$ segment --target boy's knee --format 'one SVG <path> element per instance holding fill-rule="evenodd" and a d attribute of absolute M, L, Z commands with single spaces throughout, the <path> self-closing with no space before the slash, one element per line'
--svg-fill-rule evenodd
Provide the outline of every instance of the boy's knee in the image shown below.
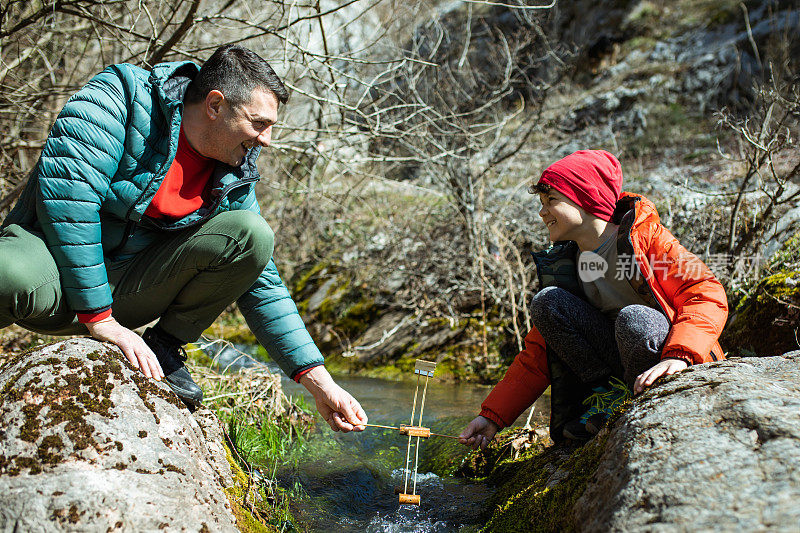
<path fill-rule="evenodd" d="M 615 332 L 618 342 L 627 345 L 648 344 L 653 337 L 665 337 L 669 330 L 669 324 L 666 318 L 660 312 L 645 305 L 634 304 L 624 307 L 619 313 L 615 322 Z"/>
<path fill-rule="evenodd" d="M 653 315 L 654 310 L 647 306 L 643 305 L 634 304 L 623 307 L 618 314 L 615 323 L 615 328 L 617 332 L 629 332 L 643 333 L 652 327 Z"/>
<path fill-rule="evenodd" d="M 559 287 L 552 286 L 548 287 L 545 287 L 536 294 L 533 299 L 534 304 L 538 304 L 553 303 L 562 300 L 568 291 Z"/>
<path fill-rule="evenodd" d="M 567 290 L 557 287 L 551 286 L 541 290 L 533 297 L 531 305 L 531 311 L 534 318 L 539 317 L 549 316 L 555 308 L 560 306 L 565 300 L 569 294 Z"/>

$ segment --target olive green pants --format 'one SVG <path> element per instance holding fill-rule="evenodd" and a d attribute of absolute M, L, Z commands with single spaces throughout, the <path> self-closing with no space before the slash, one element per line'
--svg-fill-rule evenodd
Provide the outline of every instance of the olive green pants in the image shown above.
<path fill-rule="evenodd" d="M 272 255 L 274 238 L 272 230 L 260 215 L 249 211 L 232 211 L 219 214 L 202 225 L 173 233 L 163 233 L 163 237 L 132 258 L 117 262 L 105 261 L 113 298 L 113 315 L 118 322 L 132 330 L 160 318 L 159 327 L 181 340 L 192 343 L 215 320 L 224 309 L 250 288 L 265 268 Z M 14 323 L 30 330 L 53 335 L 85 334 L 88 330 L 79 321 L 64 297 L 56 264 L 45 243 L 40 236 L 17 225 L 11 225 L 0 231 L 0 329 Z"/>

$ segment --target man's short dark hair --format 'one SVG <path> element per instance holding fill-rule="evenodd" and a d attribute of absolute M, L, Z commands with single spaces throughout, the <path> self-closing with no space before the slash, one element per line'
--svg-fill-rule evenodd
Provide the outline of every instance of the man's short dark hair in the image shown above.
<path fill-rule="evenodd" d="M 546 194 L 553 188 L 549 184 L 540 182 L 529 186 L 528 191 L 531 194 Z"/>
<path fill-rule="evenodd" d="M 244 47 L 232 44 L 219 47 L 202 66 L 199 72 L 188 86 L 184 99 L 184 103 L 198 103 L 205 99 L 210 91 L 219 90 L 234 107 L 242 106 L 250 101 L 253 90 L 257 88 L 268 88 L 276 97 L 279 102 L 284 104 L 288 101 L 289 93 L 280 79 L 268 63 L 256 53 Z"/>

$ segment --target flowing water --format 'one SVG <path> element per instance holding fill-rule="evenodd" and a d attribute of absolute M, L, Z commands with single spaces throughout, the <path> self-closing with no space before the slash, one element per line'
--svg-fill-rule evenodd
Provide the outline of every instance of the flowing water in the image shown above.
<path fill-rule="evenodd" d="M 368 428 L 363 432 L 339 433 L 331 431 L 319 415 L 316 427 L 302 449 L 295 452 L 296 466 L 276 469 L 275 476 L 281 485 L 305 496 L 294 499 L 293 510 L 315 532 L 476 532 L 482 524 L 485 500 L 491 493 L 491 489 L 483 485 L 448 476 L 441 477 L 430 472 L 432 465 L 446 461 L 457 465 L 469 450 L 450 439 L 438 436 L 422 440 L 416 491 L 421 497 L 421 506 L 399 505 L 396 490 L 403 489 L 408 478 L 407 494 L 413 491 L 413 475 L 406 476 L 404 470 L 408 439 L 389 429 Z M 444 383 L 432 379 L 428 387 L 422 424 L 437 433 L 456 435 L 477 413 L 490 388 L 475 385 Z M 400 382 L 340 375 L 336 381 L 357 398 L 369 416 L 370 423 L 395 426 L 409 423 L 416 381 Z M 298 397 L 302 394 L 313 406 L 313 401 L 303 387 L 284 377 L 283 385 L 286 395 Z M 240 354 L 230 349 L 216 355 L 220 366 L 225 367 Z M 534 409 L 534 421 L 546 420 L 549 406 L 540 399 Z M 240 359 L 234 366 L 265 364 L 252 360 Z M 517 423 L 525 423 L 526 413 Z M 412 446 L 411 455 L 413 464 L 414 450 Z"/>

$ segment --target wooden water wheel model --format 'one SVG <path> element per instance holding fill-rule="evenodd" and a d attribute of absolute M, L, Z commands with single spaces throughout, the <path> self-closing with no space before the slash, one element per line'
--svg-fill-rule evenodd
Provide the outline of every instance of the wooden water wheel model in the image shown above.
<path fill-rule="evenodd" d="M 420 496 L 416 492 L 419 457 L 420 439 L 426 439 L 432 436 L 443 437 L 458 439 L 456 436 L 446 435 L 431 432 L 430 428 L 422 426 L 423 414 L 429 380 L 434 374 L 436 363 L 422 360 L 416 360 L 414 370 L 417 377 L 417 381 L 411 410 L 410 425 L 402 425 L 398 427 L 373 424 L 366 424 L 366 426 L 397 430 L 402 435 L 408 435 L 408 440 L 404 476 L 404 485 L 402 491 L 399 495 L 399 504 L 405 504 L 420 505 Z M 423 376 L 425 380 L 418 415 L 417 413 L 417 402 L 419 395 L 420 381 Z M 411 459 L 412 441 L 414 450 L 413 471 L 413 476 L 411 476 Z M 411 478 L 411 491 L 409 494 L 409 478 Z"/>

